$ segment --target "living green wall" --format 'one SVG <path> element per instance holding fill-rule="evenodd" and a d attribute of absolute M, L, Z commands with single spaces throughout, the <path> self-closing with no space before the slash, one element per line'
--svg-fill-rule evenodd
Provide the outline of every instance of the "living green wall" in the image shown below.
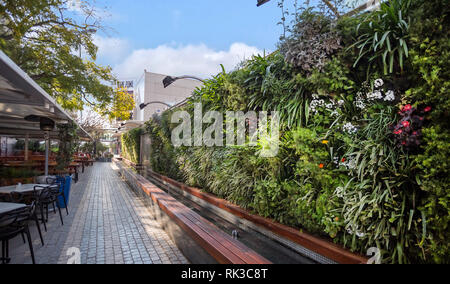
<path fill-rule="evenodd" d="M 127 159 L 136 164 L 140 164 L 140 141 L 143 130 L 140 128 L 136 128 L 122 135 L 121 139 L 122 151 L 122 156 Z"/>
<path fill-rule="evenodd" d="M 155 171 L 219 196 L 260 215 L 331 240 L 353 251 L 364 254 L 372 247 L 380 248 L 383 263 L 450 263 L 449 233 L 450 208 L 449 154 L 450 133 L 448 112 L 450 76 L 449 1 L 392 0 L 389 6 L 384 5 L 381 10 L 349 18 L 343 17 L 335 23 L 312 11 L 308 11 L 298 19 L 301 30 L 290 39 L 280 42 L 281 50 L 268 56 L 256 56 L 245 62 L 235 71 L 221 73 L 208 80 L 183 107 L 177 109 L 193 114 L 193 103 L 202 103 L 204 113 L 209 110 L 271 111 L 278 110 L 281 116 L 281 136 L 279 154 L 272 158 L 260 157 L 259 152 L 265 141 L 258 141 L 257 147 L 172 147 L 171 132 L 178 125 L 170 123 L 171 112 L 166 112 L 162 117 L 148 121 L 146 127 L 151 137 L 151 164 Z M 314 41 L 314 36 L 325 30 L 339 39 L 340 48 L 304 44 Z M 296 52 L 309 63 L 306 67 L 291 57 Z M 314 65 L 317 58 L 327 58 L 320 64 Z"/>

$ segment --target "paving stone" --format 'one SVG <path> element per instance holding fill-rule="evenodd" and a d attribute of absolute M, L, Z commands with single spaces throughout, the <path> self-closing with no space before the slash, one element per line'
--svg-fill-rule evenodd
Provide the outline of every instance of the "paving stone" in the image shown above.
<path fill-rule="evenodd" d="M 143 200 L 136 196 L 125 182 L 118 175 L 112 164 L 106 163 L 97 163 L 92 167 L 87 168 L 84 174 L 81 174 L 79 182 L 72 185 L 69 207 L 70 215 L 66 216 L 65 209 L 63 212 L 64 226 L 61 226 L 58 214 L 49 214 L 48 232 L 44 232 L 43 226 L 41 226 L 44 236 L 45 246 L 41 246 L 36 227 L 31 226 L 31 232 L 35 249 L 36 261 L 43 264 L 59 263 L 66 264 L 73 255 L 67 255 L 69 248 L 76 248 L 80 250 L 81 263 L 90 264 L 130 264 L 189 263 L 169 237 L 155 220 L 153 214 L 147 209 Z M 31 263 L 28 247 L 20 237 L 11 241 L 10 246 L 11 263 Z"/>

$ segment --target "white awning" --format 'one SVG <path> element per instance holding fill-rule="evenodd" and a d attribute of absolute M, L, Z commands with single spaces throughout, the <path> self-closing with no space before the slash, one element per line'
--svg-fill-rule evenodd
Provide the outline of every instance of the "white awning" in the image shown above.
<path fill-rule="evenodd" d="M 6 136 L 22 138 L 28 134 L 30 138 L 43 138 L 44 133 L 40 128 L 40 123 L 25 120 L 25 117 L 32 115 L 50 118 L 57 124 L 64 124 L 70 121 L 74 121 L 66 111 L 48 94 L 6 55 L 0 50 L 0 136 Z M 78 133 L 81 139 L 86 140 L 92 140 L 92 137 L 84 130 L 80 127 Z M 56 127 L 50 134 L 51 139 L 58 139 L 58 131 Z"/>

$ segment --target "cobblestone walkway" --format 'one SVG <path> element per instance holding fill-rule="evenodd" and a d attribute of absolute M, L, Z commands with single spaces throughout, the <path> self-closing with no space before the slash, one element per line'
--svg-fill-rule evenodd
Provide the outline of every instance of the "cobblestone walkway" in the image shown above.
<path fill-rule="evenodd" d="M 142 201 L 132 193 L 127 184 L 120 179 L 112 164 L 106 163 L 96 163 L 94 167 L 89 168 L 81 177 L 80 182 L 73 187 L 70 203 L 71 216 L 64 216 L 65 226 L 61 226 L 56 215 L 52 217 L 49 232 L 44 237 L 47 246 L 43 247 L 39 244 L 38 235 L 33 233 L 36 228 L 32 228 L 32 235 L 36 235 L 35 242 L 36 260 L 40 263 L 67 263 L 74 256 L 67 253 L 79 250 L 81 254 L 81 263 L 86 264 L 153 264 L 188 263 L 185 258 L 165 232 L 160 227 Z M 13 263 L 30 263 L 27 246 L 22 244 L 20 240 L 16 240 L 16 247 L 12 246 Z"/>

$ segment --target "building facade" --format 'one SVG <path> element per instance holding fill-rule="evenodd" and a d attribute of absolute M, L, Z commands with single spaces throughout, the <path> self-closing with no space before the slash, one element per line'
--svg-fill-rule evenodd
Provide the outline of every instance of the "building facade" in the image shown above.
<path fill-rule="evenodd" d="M 194 90 L 202 85 L 202 83 L 194 80 L 184 79 L 178 80 L 168 87 L 164 89 L 163 80 L 168 76 L 165 75 L 144 71 L 144 73 L 134 86 L 134 91 L 136 103 L 136 107 L 134 111 L 133 120 L 142 121 L 148 121 L 154 114 L 160 114 L 169 108 L 166 104 L 173 106 L 183 101 L 187 98 L 191 96 Z M 157 101 L 166 103 L 164 104 L 150 104 L 143 110 L 139 109 L 139 105 L 144 103 L 157 102 Z"/>

